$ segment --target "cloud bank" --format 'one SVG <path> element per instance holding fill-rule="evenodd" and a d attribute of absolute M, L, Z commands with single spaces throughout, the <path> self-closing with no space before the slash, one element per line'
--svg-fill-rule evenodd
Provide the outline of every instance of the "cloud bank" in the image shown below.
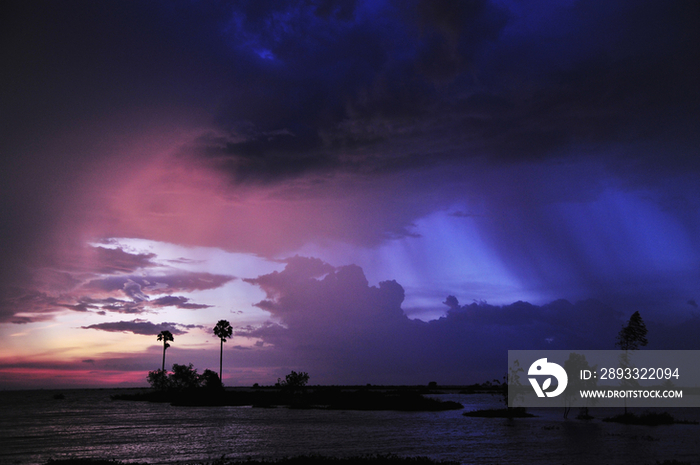
<path fill-rule="evenodd" d="M 263 341 L 253 348 L 254 355 L 247 356 L 256 362 L 307 370 L 318 383 L 398 383 L 421 384 L 434 380 L 443 383 L 464 384 L 502 377 L 497 367 L 506 366 L 507 350 L 563 349 L 613 350 L 617 334 L 629 316 L 598 301 L 588 300 L 572 303 L 562 299 L 540 306 L 524 302 L 501 306 L 490 305 L 484 302 L 460 305 L 456 296 L 448 296 L 443 303 L 449 309 L 444 317 L 427 322 L 409 319 L 401 309 L 405 290 L 395 281 L 385 281 L 370 287 L 361 268 L 354 265 L 333 267 L 316 258 L 296 257 L 288 259 L 284 270 L 247 280 L 265 290 L 268 298 L 255 305 L 271 313 L 271 320 L 262 326 L 238 328 L 235 334 Z M 670 327 L 648 321 L 650 348 L 691 348 L 695 341 L 687 328 L 673 338 L 667 336 L 683 327 L 700 328 L 700 320 L 697 316 L 680 326 Z"/>
<path fill-rule="evenodd" d="M 97 246 L 84 248 L 83 253 L 76 256 L 64 254 L 66 259 L 56 263 L 49 262 L 46 267 L 36 270 L 28 282 L 13 286 L 7 294 L 0 299 L 0 321 L 23 323 L 51 319 L 53 314 L 66 309 L 78 312 L 91 312 L 102 315 L 109 313 L 133 314 L 152 313 L 168 307 L 182 309 L 194 310 L 209 309 L 211 305 L 192 302 L 190 297 L 172 294 L 216 289 L 233 280 L 233 277 L 202 272 L 191 272 L 160 266 L 154 262 L 157 254 L 129 253 L 120 248 L 106 248 Z"/>
<path fill-rule="evenodd" d="M 174 335 L 179 335 L 186 334 L 188 329 L 197 328 L 202 328 L 202 326 L 196 325 L 183 325 L 178 323 L 166 322 L 156 324 L 143 320 L 136 319 L 131 321 L 108 322 L 84 326 L 81 328 L 88 329 L 93 329 L 111 332 L 128 332 L 140 335 L 157 335 L 162 331 L 169 331 Z"/>

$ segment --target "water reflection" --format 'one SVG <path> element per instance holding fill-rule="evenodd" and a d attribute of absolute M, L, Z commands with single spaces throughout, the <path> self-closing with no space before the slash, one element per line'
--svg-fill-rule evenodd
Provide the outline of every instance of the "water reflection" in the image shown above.
<path fill-rule="evenodd" d="M 463 463 L 538 464 L 640 463 L 644 464 L 673 459 L 693 462 L 698 450 L 695 441 L 700 425 L 680 425 L 646 427 L 563 419 L 561 410 L 539 410 L 537 418 L 516 420 L 463 417 L 460 411 L 430 412 L 381 412 L 272 409 L 255 409 L 247 407 L 203 407 L 189 408 L 139 402 L 110 401 L 108 391 L 67 391 L 64 400 L 56 401 L 50 392 L 0 392 L 0 462 L 22 465 L 44 464 L 49 458 L 74 457 L 96 457 L 152 463 L 169 463 L 210 461 L 225 455 L 229 458 L 264 457 L 270 458 L 314 453 L 323 455 L 344 456 L 373 453 L 428 456 L 440 459 L 458 460 Z M 499 399 L 486 395 L 479 396 L 453 395 L 442 398 L 462 402 L 469 409 L 499 407 Z M 677 416 L 700 416 L 694 409 L 672 413 Z M 614 412 L 593 412 L 599 418 Z"/>

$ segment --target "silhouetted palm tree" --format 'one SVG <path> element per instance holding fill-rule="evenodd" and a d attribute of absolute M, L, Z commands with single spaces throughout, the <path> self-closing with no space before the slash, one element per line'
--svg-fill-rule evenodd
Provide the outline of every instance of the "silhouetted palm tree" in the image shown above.
<path fill-rule="evenodd" d="M 232 328 L 230 324 L 227 320 L 219 320 L 215 327 L 213 329 L 214 334 L 221 339 L 220 358 L 220 370 L 219 377 L 223 382 L 222 373 L 223 344 L 225 341 L 226 343 L 226 339 L 232 335 Z"/>
<path fill-rule="evenodd" d="M 165 363 L 165 352 L 168 347 L 170 347 L 170 344 L 168 344 L 168 341 L 174 341 L 174 337 L 170 331 L 164 330 L 159 333 L 157 337 L 157 341 L 163 341 L 164 346 L 163 351 L 162 371 L 164 371 Z"/>

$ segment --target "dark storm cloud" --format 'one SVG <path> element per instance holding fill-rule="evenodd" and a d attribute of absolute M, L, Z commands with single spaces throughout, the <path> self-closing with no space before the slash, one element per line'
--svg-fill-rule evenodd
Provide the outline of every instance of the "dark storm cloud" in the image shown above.
<path fill-rule="evenodd" d="M 41 240 L 46 222 L 58 221 L 64 186 L 78 183 L 73 168 L 93 159 L 96 149 L 90 145 L 42 146 L 48 135 L 97 120 L 126 137 L 140 125 L 139 113 L 150 119 L 153 111 L 210 112 L 228 141 L 222 144 L 208 141 L 198 148 L 205 161 L 230 172 L 235 181 L 275 181 L 312 174 L 343 172 L 361 173 L 412 170 L 474 158 L 506 161 L 577 157 L 579 148 L 601 152 L 609 146 L 645 141 L 664 145 L 664 152 L 631 148 L 599 156 L 616 169 L 697 169 L 697 157 L 689 156 L 697 146 L 699 39 L 697 2 L 597 1 L 562 4 L 472 1 L 336 2 L 63 2 L 60 7 L 51 2 L 12 2 L 3 16 L 4 50 L 7 57 L 2 89 L 8 124 L 3 174 L 3 203 L 10 209 L 1 233 L 21 251 Z M 19 161 L 27 157 L 34 159 L 32 171 Z M 8 263 L 22 262 L 21 253 L 7 257 Z M 32 180 L 24 188 L 15 179 Z M 114 121 L 112 114 L 128 115 Z"/>
<path fill-rule="evenodd" d="M 185 325 L 177 323 L 165 322 L 157 324 L 147 321 L 138 319 L 130 321 L 108 322 L 81 327 L 87 329 L 93 329 L 110 332 L 128 332 L 140 335 L 156 335 L 165 330 L 169 331 L 174 335 L 179 335 L 186 334 L 188 329 L 201 328 L 199 325 Z"/>
<path fill-rule="evenodd" d="M 221 131 L 247 124 L 251 130 L 232 134 L 238 140 L 206 150 L 239 180 L 272 180 L 319 171 L 366 170 L 386 166 L 383 156 L 368 156 L 358 148 L 390 142 L 412 141 L 412 153 L 402 153 L 394 166 L 414 166 L 423 158 L 491 157 L 500 160 L 570 155 L 574 147 L 661 138 L 677 146 L 660 160 L 657 155 L 628 153 L 622 157 L 657 165 L 698 168 L 687 152 L 696 145 L 698 52 L 697 2 L 582 2 L 571 5 L 532 3 L 473 1 L 357 2 L 299 2 L 169 3 L 67 2 L 58 7 L 50 2 L 15 2 L 4 16 L 8 60 L 5 86 L 15 139 L 40 124 L 65 125 L 107 115 L 115 107 L 121 110 L 147 106 L 216 107 Z"/>
<path fill-rule="evenodd" d="M 423 383 L 425 377 L 457 383 L 484 381 L 501 375 L 492 371 L 492 367 L 504 366 L 508 349 L 614 349 L 615 336 L 629 316 L 598 301 L 588 300 L 575 303 L 559 300 L 540 306 L 522 302 L 501 306 L 478 303 L 461 306 L 456 296 L 448 296 L 444 303 L 449 309 L 444 317 L 428 322 L 407 319 L 401 307 L 404 297 L 404 289 L 394 281 L 381 282 L 377 287 L 369 286 L 361 269 L 357 265 L 334 268 L 316 259 L 294 257 L 283 270 L 248 281 L 264 289 L 269 298 L 257 304 L 278 320 L 256 327 L 237 328 L 236 335 L 259 339 L 273 346 L 259 353 L 260 361 L 294 364 L 324 377 L 345 382 L 386 382 L 392 380 L 409 383 Z M 650 341 L 658 348 L 689 348 L 695 343 L 690 329 L 678 333 L 683 338 L 667 336 L 680 327 L 662 326 L 647 319 Z M 684 322 L 691 328 L 698 328 L 698 318 Z"/>
<path fill-rule="evenodd" d="M 696 140 L 698 91 L 693 82 L 698 70 L 698 50 L 697 5 L 693 3 L 597 2 L 555 7 L 534 4 L 527 7 L 476 1 L 468 2 L 409 2 L 376 7 L 382 17 L 370 14 L 358 4 L 354 14 L 340 19 L 316 15 L 314 4 L 280 3 L 236 6 L 227 36 L 232 47 L 242 54 L 269 54 L 249 65 L 262 79 L 266 92 L 256 92 L 256 109 L 245 114 L 221 112 L 223 119 L 250 122 L 255 131 L 235 134 L 243 139 L 212 151 L 240 178 L 276 179 L 319 171 L 380 169 L 385 159 L 358 153 L 359 148 L 412 141 L 412 151 L 392 157 L 392 168 L 415 167 L 427 156 L 433 164 L 477 156 L 500 161 L 572 156 L 579 150 L 645 141 L 673 141 L 673 149 L 661 158 L 656 154 L 628 151 L 616 156 L 611 165 L 628 162 L 698 169 L 695 157 L 688 156 Z M 264 137 L 269 131 L 285 131 L 278 136 Z M 361 166 L 351 155 L 360 155 Z"/>
<path fill-rule="evenodd" d="M 484 45 L 496 40 L 507 21 L 507 14 L 487 1 L 459 1 L 441 0 L 437 1 L 423 0 L 417 3 L 414 20 L 418 24 L 422 40 L 416 60 L 416 67 L 420 74 L 437 81 L 450 81 L 463 74 L 474 70 L 475 55 Z"/>

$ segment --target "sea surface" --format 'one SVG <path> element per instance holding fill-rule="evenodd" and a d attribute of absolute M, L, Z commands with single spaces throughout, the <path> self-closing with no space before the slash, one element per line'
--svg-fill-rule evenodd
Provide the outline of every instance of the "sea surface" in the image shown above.
<path fill-rule="evenodd" d="M 395 454 L 403 456 L 425 456 L 471 464 L 655 464 L 673 460 L 700 465 L 700 425 L 636 426 L 601 422 L 603 417 L 621 413 L 621 409 L 591 410 L 596 419 L 589 421 L 575 420 L 577 409 L 572 409 L 569 420 L 563 419 L 563 409 L 531 409 L 538 417 L 522 419 L 474 418 L 462 416 L 463 411 L 484 408 L 500 408 L 499 398 L 488 395 L 443 394 L 434 397 L 461 402 L 466 408 L 462 411 L 428 412 L 298 410 L 282 408 L 218 407 L 175 407 L 165 404 L 110 400 L 110 394 L 128 392 L 123 390 L 63 390 L 64 399 L 54 399 L 55 391 L 0 391 L 0 464 L 39 465 L 52 458 L 103 458 L 157 464 L 207 463 L 219 458 L 269 458 L 313 454 L 341 457 L 371 454 Z M 670 409 L 675 418 L 700 421 L 700 409 Z"/>

